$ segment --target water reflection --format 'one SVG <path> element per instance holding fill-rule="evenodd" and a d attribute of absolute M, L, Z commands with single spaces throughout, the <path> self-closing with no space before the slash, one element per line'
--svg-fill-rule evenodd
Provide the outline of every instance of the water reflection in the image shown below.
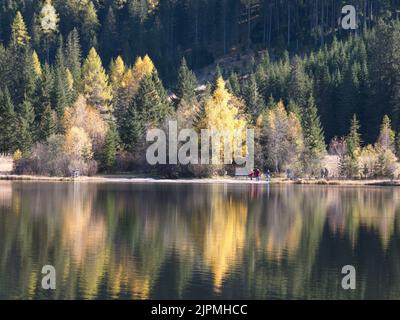
<path fill-rule="evenodd" d="M 205 185 L 137 185 L 125 184 L 0 182 L 0 298 L 73 299 L 226 298 L 263 299 L 280 298 L 327 298 L 400 298 L 399 214 L 400 189 L 388 188 L 344 188 L 313 186 Z M 352 263 L 357 269 L 357 291 L 348 292 L 341 289 L 341 266 Z M 40 289 L 42 265 L 53 264 L 57 271 L 57 291 L 49 292 Z"/>

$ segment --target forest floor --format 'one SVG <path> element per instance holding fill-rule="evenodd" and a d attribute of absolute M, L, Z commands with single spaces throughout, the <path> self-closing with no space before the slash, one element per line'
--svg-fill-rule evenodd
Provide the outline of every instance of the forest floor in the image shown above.
<path fill-rule="evenodd" d="M 243 185 L 254 184 L 263 185 L 267 184 L 280 185 L 286 185 L 290 184 L 305 185 L 338 186 L 400 186 L 400 180 L 378 180 L 356 180 L 326 179 L 304 179 L 292 180 L 281 178 L 272 178 L 270 182 L 268 182 L 264 179 L 257 181 L 244 178 L 224 177 L 202 178 L 174 179 L 148 178 L 128 174 L 114 175 L 101 175 L 90 177 L 81 177 L 77 178 L 67 177 L 54 177 L 27 175 L 0 174 L 0 180 L 19 181 L 38 181 L 61 182 L 94 182 L 129 183 L 168 183 L 209 184 L 232 184 Z"/>

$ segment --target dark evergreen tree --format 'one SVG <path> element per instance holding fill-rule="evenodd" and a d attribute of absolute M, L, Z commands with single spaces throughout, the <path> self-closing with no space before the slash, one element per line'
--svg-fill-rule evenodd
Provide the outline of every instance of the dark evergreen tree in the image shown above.
<path fill-rule="evenodd" d="M 193 72 L 188 68 L 185 57 L 183 58 L 181 64 L 178 75 L 178 80 L 176 88 L 176 94 L 179 100 L 184 100 L 188 102 L 193 102 L 196 96 L 197 79 Z"/>
<path fill-rule="evenodd" d="M 302 114 L 302 124 L 303 128 L 305 149 L 304 154 L 304 163 L 306 172 L 313 173 L 315 174 L 318 169 L 319 164 L 326 152 L 326 148 L 323 130 L 321 126 L 320 119 L 318 115 L 318 111 L 314 101 L 314 98 L 311 96 L 308 101 L 308 103 Z"/>
<path fill-rule="evenodd" d="M 22 155 L 26 155 L 31 148 L 34 139 L 33 135 L 34 131 L 34 123 L 35 117 L 34 110 L 33 106 L 29 100 L 30 99 L 26 99 L 19 108 L 20 110 L 17 120 L 18 129 L 17 131 L 16 148 L 22 152 Z"/>
<path fill-rule="evenodd" d="M 265 108 L 264 102 L 263 98 L 259 92 L 255 74 L 251 74 L 248 79 L 245 83 L 243 90 L 243 95 L 245 102 L 248 114 L 252 117 L 253 121 L 255 121 Z"/>
<path fill-rule="evenodd" d="M 13 153 L 16 149 L 17 127 L 16 116 L 13 103 L 8 89 L 6 87 L 3 92 L 0 93 L 0 152 L 4 154 Z"/>

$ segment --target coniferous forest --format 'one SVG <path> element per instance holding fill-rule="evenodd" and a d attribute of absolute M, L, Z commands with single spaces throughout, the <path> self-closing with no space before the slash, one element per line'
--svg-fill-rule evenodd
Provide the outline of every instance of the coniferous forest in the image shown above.
<path fill-rule="evenodd" d="M 150 167 L 145 163 L 146 131 L 153 127 L 165 127 L 169 119 L 177 120 L 180 128 L 231 128 L 232 132 L 241 127 L 253 127 L 256 133 L 256 166 L 277 173 L 292 169 L 299 175 L 314 175 L 319 172 L 327 155 L 338 156 L 338 175 L 349 178 L 398 177 L 400 152 L 400 22 L 398 18 L 400 0 L 363 0 L 351 1 L 357 11 L 357 30 L 343 30 L 340 26 L 341 8 L 349 2 L 333 0 L 89 0 L 2 0 L 0 7 L 0 153 L 13 155 L 16 173 L 68 176 L 75 168 L 88 175 L 103 172 L 147 171 L 167 176 L 206 176 L 227 171 L 227 167 L 176 166 Z"/>

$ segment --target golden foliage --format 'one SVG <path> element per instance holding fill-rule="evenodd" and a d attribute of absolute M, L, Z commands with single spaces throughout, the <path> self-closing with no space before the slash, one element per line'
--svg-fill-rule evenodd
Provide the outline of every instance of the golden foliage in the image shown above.
<path fill-rule="evenodd" d="M 205 115 L 203 119 L 199 124 L 199 129 L 206 129 L 215 130 L 219 133 L 223 133 L 225 137 L 230 143 L 231 146 L 233 146 L 232 151 L 235 152 L 236 143 L 233 142 L 239 135 L 244 142 L 247 125 L 247 120 L 244 115 L 243 110 L 243 106 L 240 100 L 233 96 L 225 87 L 225 82 L 221 76 L 217 81 L 216 89 L 211 97 L 205 102 Z M 223 144 L 221 144 L 221 149 L 223 148 Z"/>
<path fill-rule="evenodd" d="M 11 29 L 11 44 L 17 47 L 22 47 L 26 45 L 27 45 L 30 40 L 30 37 L 21 13 L 17 10 L 16 16 L 12 24 Z"/>
<path fill-rule="evenodd" d="M 89 137 L 83 128 L 73 126 L 66 132 L 65 138 L 64 149 L 67 154 L 77 158 L 91 159 L 93 155 L 92 150 L 92 144 Z"/>
<path fill-rule="evenodd" d="M 135 79 L 137 79 L 140 83 L 140 81 L 144 76 L 152 74 L 154 70 L 154 65 L 152 61 L 148 55 L 145 55 L 143 59 L 140 57 L 138 57 L 133 67 L 133 72 Z"/>
<path fill-rule="evenodd" d="M 83 91 L 85 96 L 91 104 L 95 105 L 101 112 L 105 113 L 111 111 L 112 90 L 108 83 L 108 76 L 103 68 L 101 59 L 93 47 L 90 51 L 88 56 L 84 63 L 83 68 Z"/>
<path fill-rule="evenodd" d="M 108 126 L 101 116 L 99 112 L 95 107 L 88 105 L 84 97 L 80 96 L 74 105 L 66 109 L 64 113 L 64 117 L 63 122 L 65 131 L 68 132 L 72 127 L 76 127 L 81 128 L 86 132 L 92 143 L 95 150 L 101 147 L 104 143 L 106 134 L 108 130 Z"/>
<path fill-rule="evenodd" d="M 13 160 L 16 162 L 21 160 L 22 158 L 22 154 L 21 150 L 17 149 L 14 153 L 13 156 Z"/>
<path fill-rule="evenodd" d="M 116 60 L 112 62 L 110 69 L 110 74 L 111 84 L 115 91 L 120 85 L 121 86 L 126 70 L 125 64 L 121 56 L 118 56 Z"/>
<path fill-rule="evenodd" d="M 37 51 L 33 51 L 32 56 L 32 62 L 35 74 L 39 77 L 43 76 L 42 75 L 42 70 L 41 66 L 40 61 L 36 52 Z"/>
<path fill-rule="evenodd" d="M 212 204 L 210 221 L 204 236 L 204 259 L 210 267 L 214 275 L 214 291 L 219 292 L 222 286 L 225 276 L 233 269 L 235 265 L 241 258 L 246 237 L 247 209 L 244 203 L 232 201 L 225 203 L 223 198 L 217 195 L 213 199 Z"/>

